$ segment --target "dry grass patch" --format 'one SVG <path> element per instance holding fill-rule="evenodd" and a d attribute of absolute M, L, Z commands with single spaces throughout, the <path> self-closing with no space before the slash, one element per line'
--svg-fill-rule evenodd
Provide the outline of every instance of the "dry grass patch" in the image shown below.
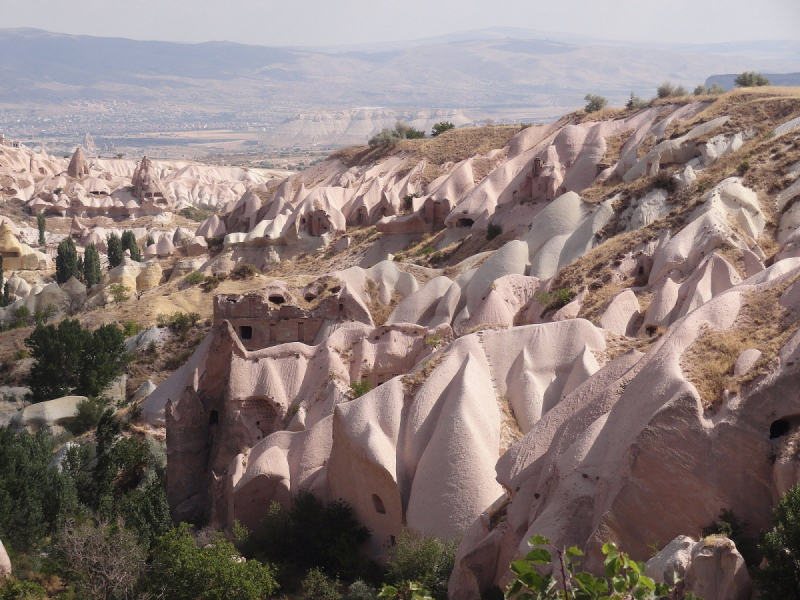
<path fill-rule="evenodd" d="M 698 390 L 705 410 L 715 410 L 721 403 L 724 390 L 737 394 L 741 386 L 765 372 L 769 364 L 798 328 L 800 321 L 795 313 L 779 305 L 778 301 L 783 292 L 798 278 L 793 281 L 770 289 L 750 292 L 745 295 L 739 315 L 733 328 L 729 330 L 704 329 L 682 357 L 681 367 L 687 378 Z M 735 362 L 743 351 L 752 348 L 760 350 L 762 355 L 754 367 L 747 374 L 737 377 L 732 373 Z"/>
<path fill-rule="evenodd" d="M 341 160 L 348 167 L 368 165 L 398 154 L 406 154 L 409 159 L 403 170 L 409 171 L 423 159 L 432 165 L 442 165 L 447 162 L 458 162 L 476 155 L 485 154 L 492 150 L 502 148 L 507 145 L 511 137 L 523 129 L 521 125 L 492 126 L 451 129 L 434 138 L 403 140 L 394 145 L 368 146 L 353 146 L 336 151 L 328 158 Z"/>
<path fill-rule="evenodd" d="M 621 156 L 621 150 L 635 132 L 633 128 L 617 135 L 606 138 L 606 150 L 602 162 L 611 166 L 615 165 L 619 160 Z"/>
<path fill-rule="evenodd" d="M 379 293 L 379 288 L 376 282 L 370 278 L 366 278 L 366 284 L 365 288 L 369 299 L 367 306 L 372 317 L 375 327 L 379 327 L 384 325 L 394 309 L 402 299 L 401 295 L 395 291 L 392 292 L 392 296 L 389 305 L 384 304 L 378 299 Z"/>
<path fill-rule="evenodd" d="M 409 398 L 414 396 L 419 389 L 428 379 L 435 368 L 439 366 L 447 356 L 446 352 L 442 353 L 427 360 L 423 360 L 420 368 L 402 377 L 401 381 L 404 387 L 404 394 Z"/>
<path fill-rule="evenodd" d="M 501 456 L 512 446 L 524 436 L 520 428 L 507 395 L 496 397 L 501 419 L 501 426 L 499 446 L 499 455 Z"/>

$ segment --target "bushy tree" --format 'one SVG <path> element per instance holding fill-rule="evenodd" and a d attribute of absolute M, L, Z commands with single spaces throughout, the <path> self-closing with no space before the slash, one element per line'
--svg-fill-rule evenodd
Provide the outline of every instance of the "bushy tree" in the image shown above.
<path fill-rule="evenodd" d="M 584 110 L 588 113 L 596 112 L 607 106 L 608 102 L 605 97 L 593 94 L 587 94 L 585 97 L 586 105 Z"/>
<path fill-rule="evenodd" d="M 40 246 L 44 246 L 45 244 L 46 219 L 43 213 L 39 212 L 37 215 L 37 225 L 39 233 L 39 237 L 38 242 Z"/>
<path fill-rule="evenodd" d="M 65 319 L 56 327 L 52 325 L 38 325 L 25 341 L 34 360 L 29 379 L 32 401 L 37 402 L 72 394 L 96 397 L 116 378 L 122 374 L 127 362 L 127 357 L 123 332 L 114 324 L 104 325 L 92 332 L 82 327 L 78 320 Z"/>
<path fill-rule="evenodd" d="M 56 279 L 59 284 L 65 283 L 72 277 L 80 278 L 81 274 L 78 269 L 77 250 L 71 237 L 66 237 L 59 245 L 57 249 L 56 264 Z"/>
<path fill-rule="evenodd" d="M 434 537 L 426 537 L 404 530 L 390 556 L 387 566 L 386 581 L 396 587 L 404 582 L 413 581 L 419 583 L 436 600 L 447 600 L 447 587 L 449 578 L 455 563 L 455 555 L 458 545 L 457 541 L 444 541 Z"/>
<path fill-rule="evenodd" d="M 141 261 L 141 253 L 135 236 L 132 231 L 127 230 L 122 233 L 121 241 L 123 252 L 129 250 L 131 259 L 138 262 Z"/>
<path fill-rule="evenodd" d="M 74 511 L 77 506 L 76 491 L 70 479 L 55 469 L 47 468 L 53 458 L 54 443 L 51 437 L 43 431 L 32 434 L 24 429 L 17 434 L 9 426 L 0 428 L 0 463 L 3 472 L 0 481 L 0 538 L 6 545 L 21 551 L 31 551 L 63 521 L 64 516 Z"/>
<path fill-rule="evenodd" d="M 718 83 L 715 82 L 709 87 L 708 92 L 711 95 L 716 95 L 720 94 L 725 93 L 726 90 Z"/>
<path fill-rule="evenodd" d="M 708 93 L 708 88 L 707 88 L 703 85 L 699 85 L 693 90 L 693 95 L 698 96 L 707 95 Z"/>
<path fill-rule="evenodd" d="M 770 86 L 771 84 L 770 80 L 762 74 L 755 72 L 743 72 L 737 76 L 734 80 L 735 85 L 739 87 L 749 87 Z"/>
<path fill-rule="evenodd" d="M 148 585 L 150 592 L 156 596 L 176 600 L 259 600 L 275 593 L 278 588 L 274 575 L 274 569 L 255 560 L 242 561 L 236 548 L 220 534 L 208 547 L 199 548 L 192 536 L 190 526 L 183 523 L 158 539 L 152 552 L 153 563 Z"/>
<path fill-rule="evenodd" d="M 756 576 L 762 598 L 779 598 L 787 600 L 800 600 L 800 484 L 792 487 L 788 493 L 783 496 L 773 515 L 774 529 L 764 534 L 759 548 L 767 561 L 767 565 L 759 570 Z"/>
<path fill-rule="evenodd" d="M 352 580 L 363 575 L 372 568 L 361 555 L 360 549 L 370 536 L 370 531 L 357 521 L 350 506 L 340 500 L 325 504 L 306 491 L 301 491 L 293 500 L 291 508 L 285 511 L 277 502 L 272 505 L 264 523 L 264 534 L 252 537 L 250 544 L 253 554 L 263 557 L 270 562 L 282 564 L 288 572 L 301 572 L 314 567 L 320 567 L 329 574 Z"/>
<path fill-rule="evenodd" d="M 102 274 L 99 254 L 97 251 L 94 243 L 90 243 L 85 250 L 83 262 L 83 280 L 89 289 L 101 281 Z"/>
<path fill-rule="evenodd" d="M 660 85 L 657 89 L 657 94 L 658 98 L 666 98 L 675 95 L 675 86 L 671 82 L 667 81 Z"/>
<path fill-rule="evenodd" d="M 393 145 L 400 141 L 402 138 L 397 131 L 385 128 L 374 136 L 368 142 L 370 146 L 386 146 Z"/>
<path fill-rule="evenodd" d="M 109 266 L 108 266 L 109 270 L 119 265 L 122 261 L 124 253 L 121 240 L 114 232 L 108 236 L 107 243 L 108 250 L 107 253 Z"/>
<path fill-rule="evenodd" d="M 402 139 L 420 139 L 425 137 L 425 132 L 422 130 L 418 130 L 407 124 L 399 121 L 396 124 L 395 129 Z"/>
<path fill-rule="evenodd" d="M 342 597 L 338 591 L 339 581 L 329 577 L 320 569 L 315 567 L 309 570 L 301 586 L 302 590 L 298 600 L 340 600 Z"/>
<path fill-rule="evenodd" d="M 446 121 L 434 124 L 432 130 L 432 137 L 436 137 L 444 132 L 455 128 L 455 126 L 453 123 Z"/>
<path fill-rule="evenodd" d="M 60 534 L 58 545 L 62 558 L 62 568 L 69 582 L 73 584 L 81 596 L 97 600 L 137 598 L 136 588 L 146 567 L 147 551 L 138 541 L 134 532 L 127 529 L 119 522 L 108 522 L 101 520 L 96 523 L 89 521 L 78 524 L 69 523 Z"/>
<path fill-rule="evenodd" d="M 146 238 L 144 246 L 145 248 L 150 246 L 154 244 L 155 243 L 154 238 L 149 233 Z"/>

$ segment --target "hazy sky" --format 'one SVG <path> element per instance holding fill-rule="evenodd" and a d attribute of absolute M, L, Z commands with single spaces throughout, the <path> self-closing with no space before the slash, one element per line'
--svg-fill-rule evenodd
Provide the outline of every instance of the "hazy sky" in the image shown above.
<path fill-rule="evenodd" d="M 592 36 L 606 39 L 695 43 L 766 39 L 800 39 L 800 0 L 406 0 L 400 1 L 375 0 L 77 0 L 0 0 L 0 28 L 30 27 L 68 33 L 192 42 L 222 40 L 264 45 L 330 45 L 405 40 L 496 26 L 508 26 Z"/>

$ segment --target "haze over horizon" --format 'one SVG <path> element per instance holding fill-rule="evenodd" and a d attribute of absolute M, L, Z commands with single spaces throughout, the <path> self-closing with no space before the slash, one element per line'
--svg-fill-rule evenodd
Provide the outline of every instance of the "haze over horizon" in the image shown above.
<path fill-rule="evenodd" d="M 301 3 L 280 3 L 269 0 L 229 0 L 223 7 L 209 0 L 141 0 L 134 4 L 103 0 L 85 0 L 77 12 L 72 5 L 54 0 L 44 0 L 34 3 L 17 0 L 1 0 L 0 28 L 36 28 L 60 33 L 181 42 L 227 41 L 266 46 L 332 46 L 397 42 L 495 27 L 527 28 L 555 35 L 562 34 L 608 40 L 688 44 L 767 40 L 800 40 L 800 4 L 795 0 L 763 0 L 758 7 L 758 19 L 753 19 L 753 3 L 745 0 L 674 0 L 669 11 L 655 10 L 655 1 L 616 0 L 612 7 L 587 0 L 570 0 L 554 3 L 507 0 L 493 4 L 491 13 L 487 13 L 486 4 L 477 0 L 443 0 L 434 4 L 420 0 L 409 0 L 401 7 L 385 0 L 305 0 Z"/>

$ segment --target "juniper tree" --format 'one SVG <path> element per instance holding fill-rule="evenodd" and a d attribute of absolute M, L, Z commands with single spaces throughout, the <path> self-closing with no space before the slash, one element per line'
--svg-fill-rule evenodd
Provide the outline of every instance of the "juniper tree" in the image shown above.
<path fill-rule="evenodd" d="M 77 251 L 74 243 L 71 237 L 66 237 L 59 245 L 57 250 L 56 265 L 56 277 L 57 283 L 62 284 L 66 282 L 73 276 L 77 278 L 81 275 L 78 269 Z"/>
<path fill-rule="evenodd" d="M 123 258 L 124 252 L 121 240 L 115 233 L 109 235 L 107 242 L 108 250 L 107 252 L 109 265 L 109 269 L 112 269 L 120 264 Z"/>

